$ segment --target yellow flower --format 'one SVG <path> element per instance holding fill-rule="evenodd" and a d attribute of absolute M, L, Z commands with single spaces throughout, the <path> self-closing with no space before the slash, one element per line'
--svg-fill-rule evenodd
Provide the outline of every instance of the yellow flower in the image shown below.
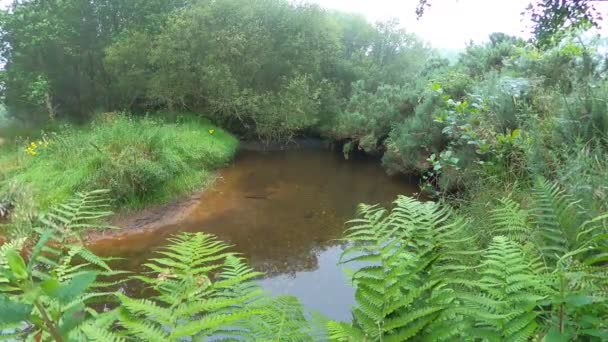
<path fill-rule="evenodd" d="M 214 129 L 209 129 L 208 131 L 210 135 L 213 135 L 215 131 Z"/>

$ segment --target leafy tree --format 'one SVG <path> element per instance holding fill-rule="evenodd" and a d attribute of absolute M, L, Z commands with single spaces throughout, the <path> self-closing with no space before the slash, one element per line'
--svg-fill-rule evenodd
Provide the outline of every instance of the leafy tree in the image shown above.
<path fill-rule="evenodd" d="M 108 1 L 104 0 L 88 1 L 75 0 L 63 1 L 16 1 L 2 13 L 1 55 L 5 62 L 6 74 L 4 82 L 5 101 L 12 115 L 35 120 L 41 112 L 51 116 L 57 115 L 80 118 L 99 108 L 109 108 L 113 106 L 111 87 L 113 81 L 103 66 L 104 48 L 110 45 L 117 35 L 127 29 L 149 29 L 159 26 L 169 11 L 186 3 L 182 0 L 168 1 Z"/>

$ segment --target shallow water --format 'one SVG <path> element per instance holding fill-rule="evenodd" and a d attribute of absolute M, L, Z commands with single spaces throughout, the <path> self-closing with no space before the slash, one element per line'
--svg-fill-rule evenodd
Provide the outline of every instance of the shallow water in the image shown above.
<path fill-rule="evenodd" d="M 214 234 L 231 244 L 248 259 L 252 266 L 267 275 L 258 282 L 271 293 L 293 295 L 299 298 L 307 309 L 319 311 L 333 319 L 350 320 L 350 307 L 354 302 L 354 293 L 337 262 L 343 247 L 335 240 L 343 236 L 344 222 L 355 216 L 357 203 L 379 203 L 388 207 L 398 194 L 408 195 L 418 191 L 415 183 L 406 179 L 387 176 L 376 160 L 346 160 L 339 154 L 320 149 L 296 149 L 292 150 L 267 152 L 253 151 L 242 151 L 233 164 L 221 172 L 220 178 L 202 194 L 194 209 L 180 223 L 151 230 L 144 230 L 114 238 L 98 240 L 91 248 L 100 254 L 125 257 L 119 268 L 137 271 L 142 263 L 153 254 L 154 249 L 164 244 L 168 237 L 180 231 L 202 231 Z M 136 286 L 132 285 L 131 291 L 137 291 Z"/>

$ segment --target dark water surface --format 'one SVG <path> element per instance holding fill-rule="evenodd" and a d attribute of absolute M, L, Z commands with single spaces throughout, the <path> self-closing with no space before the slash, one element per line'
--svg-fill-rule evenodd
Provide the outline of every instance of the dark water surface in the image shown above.
<path fill-rule="evenodd" d="M 119 268 L 137 271 L 145 260 L 153 255 L 154 250 L 165 243 L 167 237 L 180 231 L 202 231 L 213 234 L 232 245 L 245 256 L 256 270 L 267 273 L 259 283 L 272 294 L 297 296 L 308 310 L 316 310 L 334 319 L 350 320 L 350 307 L 354 302 L 354 291 L 349 285 L 341 267 L 336 264 L 343 247 L 335 240 L 341 237 L 344 229 L 344 222 L 354 217 L 358 203 L 380 203 L 388 207 L 398 194 L 410 195 L 418 190 L 414 182 L 387 176 L 377 161 L 367 160 L 346 160 L 339 154 L 320 149 L 298 149 L 294 150 L 264 152 L 242 151 L 232 165 L 221 172 L 220 178 L 202 195 L 194 210 L 180 224 L 126 235 L 118 239 L 102 239 L 91 248 L 102 255 L 120 256 L 126 259 Z"/>

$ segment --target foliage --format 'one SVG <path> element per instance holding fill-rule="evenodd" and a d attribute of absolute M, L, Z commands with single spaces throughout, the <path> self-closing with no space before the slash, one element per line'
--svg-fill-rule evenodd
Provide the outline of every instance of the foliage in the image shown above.
<path fill-rule="evenodd" d="M 586 214 L 574 202 L 553 185 L 543 180 L 537 180 L 537 200 L 524 210 L 512 199 L 503 199 L 491 216 L 491 240 L 485 248 L 475 251 L 470 247 L 484 243 L 471 234 L 471 227 L 437 203 L 423 203 L 407 197 L 398 198 L 391 213 L 373 206 L 361 206 L 361 218 L 352 220 L 344 238 L 352 244 L 343 254 L 344 261 L 357 267 L 349 273 L 356 288 L 357 307 L 353 309 L 353 323 L 328 322 L 330 338 L 337 341 L 392 340 L 490 340 L 495 341 L 563 338 L 570 340 L 605 338 L 605 319 L 608 315 L 606 291 L 608 276 L 600 265 L 605 258 L 606 242 L 602 240 L 606 230 L 607 215 L 601 215 L 570 227 L 563 221 Z M 561 241 L 556 234 L 564 236 Z"/>
<path fill-rule="evenodd" d="M 405 90 L 398 86 L 382 85 L 377 88 L 374 93 L 366 91 L 366 87 L 365 82 L 361 81 L 352 84 L 352 94 L 346 106 L 345 111 L 339 113 L 329 125 L 327 134 L 337 140 L 351 140 L 361 149 L 370 154 L 377 153 L 382 142 L 386 137 L 390 131 L 392 123 L 399 120 L 401 115 L 399 108 L 404 96 Z"/>
<path fill-rule="evenodd" d="M 109 290 L 115 283 L 102 281 L 107 276 L 125 276 L 120 272 L 111 270 L 105 260 L 96 256 L 83 246 L 79 232 L 85 226 L 94 228 L 98 219 L 107 215 L 107 190 L 81 194 L 55 208 L 41 219 L 41 226 L 36 231 L 36 242 L 24 259 L 22 253 L 26 239 L 15 240 L 0 247 L 0 304 L 0 336 L 4 338 L 20 338 L 47 341 L 89 340 L 118 341 L 132 340 L 151 341 L 181 341 L 186 337 L 281 341 L 307 341 L 311 339 L 301 306 L 290 297 L 271 298 L 262 296 L 262 290 L 252 281 L 261 274 L 253 271 L 236 254 L 226 251 L 229 247 L 212 236 L 202 233 L 178 235 L 147 264 L 149 274 L 131 276 L 155 290 L 156 295 L 145 299 L 130 298 L 120 292 Z M 108 305 L 121 304 L 115 309 L 98 311 L 100 301 Z"/>
<path fill-rule="evenodd" d="M 418 335 L 431 335 L 454 313 L 447 309 L 455 299 L 453 291 L 446 288 L 441 270 L 448 270 L 454 247 L 460 244 L 459 238 L 464 226 L 461 222 L 446 222 L 449 213 L 434 203 L 421 203 L 406 197 L 399 197 L 395 202 L 395 207 L 389 216 L 384 209 L 371 206 L 360 206 L 361 218 L 350 221 L 351 227 L 346 231 L 345 239 L 354 245 L 345 250 L 342 257 L 344 262 L 364 262 L 364 266 L 355 269 L 352 278 L 356 291 L 357 306 L 353 311 L 353 324 L 329 323 L 330 337 L 335 340 L 364 340 L 403 341 Z M 444 337 L 455 335 L 459 326 L 454 325 L 454 330 L 440 332 Z"/>
<path fill-rule="evenodd" d="M 584 28 L 588 28 L 593 26 L 597 27 L 602 20 L 601 12 L 597 10 L 593 1 L 585 0 L 571 0 L 567 1 L 545 0 L 541 0 L 533 5 L 531 4 L 528 9 L 533 23 L 533 32 L 540 44 L 549 44 L 554 43 L 562 37 L 567 30 Z"/>
<path fill-rule="evenodd" d="M 66 340 L 73 336 L 73 329 L 82 324 L 85 319 L 96 315 L 85 308 L 98 298 L 108 295 L 107 287 L 113 284 L 100 281 L 105 277 L 121 274 L 111 270 L 104 259 L 97 257 L 85 248 L 79 233 L 83 228 L 94 228 L 98 220 L 108 215 L 104 209 L 107 205 L 106 191 L 94 191 L 87 193 L 79 194 L 73 199 L 56 207 L 40 219 L 41 225 L 35 228 L 36 234 L 35 245 L 31 246 L 26 259 L 22 256 L 25 246 L 26 239 L 16 240 L 1 247 L 0 280 L 0 300 L 3 304 L 0 313 L 0 326 L 3 338 L 36 338 L 42 340 Z"/>
<path fill-rule="evenodd" d="M 0 119 L 0 217 L 10 216 L 10 242 L 2 247 L 0 318 L 14 329 L 2 331 L 42 340 L 177 340 L 181 339 L 310 340 L 315 332 L 308 317 L 294 298 L 267 298 L 252 281 L 258 275 L 214 237 L 202 234 L 180 234 L 147 265 L 151 273 L 134 276 L 155 290 L 147 300 L 104 291 L 102 278 L 111 273 L 105 262 L 81 248 L 80 231 L 107 214 L 107 204 L 86 191 L 103 187 L 115 201 L 112 206 L 131 208 L 200 186 L 234 155 L 237 140 L 213 124 L 189 117 L 171 121 L 173 110 L 196 111 L 247 138 L 286 142 L 301 135 L 321 136 L 338 144 L 346 156 L 356 150 L 379 157 L 388 173 L 415 173 L 439 203 L 423 203 L 400 196 L 391 212 L 374 206 L 361 206 L 361 217 L 351 222 L 344 241 L 350 243 L 343 261 L 356 269 L 350 274 L 358 299 L 351 322 L 330 322 L 326 327 L 334 340 L 607 340 L 607 235 L 608 115 L 608 69 L 603 42 L 583 36 L 580 31 L 600 19 L 589 1 L 535 1 L 528 11 L 534 21 L 535 41 L 529 42 L 500 33 L 491 34 L 487 43 L 471 45 L 451 64 L 393 21 L 370 24 L 360 16 L 323 10 L 319 6 L 282 0 L 174 1 L 65 1 L 17 1 L 1 14 L 2 96 L 8 110 Z M 123 308 L 101 313 L 89 303 L 100 298 Z M 118 114 L 122 109 L 137 112 L 159 111 L 158 116 L 141 118 Z M 91 119 L 92 113 L 109 111 L 82 128 L 72 124 Z M 51 205 L 80 191 L 79 197 L 51 210 Z M 38 134 L 27 133 L 49 119 L 54 122 Z M 419 14 L 431 3 L 420 0 Z M 50 210 L 44 217 L 37 214 L 40 208 Z"/>
<path fill-rule="evenodd" d="M 31 121 L 40 121 L 57 116 L 83 122 L 93 111 L 156 111 L 160 109 L 194 111 L 204 113 L 218 123 L 245 136 L 284 142 L 299 134 L 318 129 L 319 123 L 329 121 L 343 109 L 343 104 L 350 96 L 352 82 L 363 80 L 372 94 L 382 84 L 401 85 L 415 79 L 431 50 L 417 38 L 401 29 L 396 21 L 371 24 L 354 15 L 330 12 L 310 4 L 295 4 L 286 0 L 228 1 L 118 1 L 96 0 L 85 4 L 75 0 L 45 5 L 34 2 L 15 2 L 10 10 L 3 12 L 3 56 L 7 60 L 4 93 L 11 115 Z"/>
<path fill-rule="evenodd" d="M 400 196 L 390 212 L 377 206 L 361 205 L 359 218 L 350 221 L 344 239 L 348 244 L 340 260 L 355 267 L 348 272 L 357 293 L 352 323 L 327 321 L 328 339 L 338 341 L 377 341 L 480 339 L 496 341 L 562 338 L 575 340 L 606 337 L 608 275 L 605 269 L 608 213 L 580 221 L 575 219 L 586 215 L 574 201 L 553 185 L 539 178 L 534 199 L 527 208 L 506 197 L 494 212 L 490 223 L 491 241 L 485 246 L 468 222 L 443 205 Z M 192 338 L 280 341 L 307 341 L 327 338 L 315 333 L 314 325 L 295 299 L 286 297 L 272 298 L 266 296 L 254 281 L 260 274 L 247 266 L 242 258 L 229 251 L 230 247 L 205 233 L 183 233 L 174 237 L 145 266 L 150 272 L 129 277 L 149 286 L 153 294 L 144 299 L 132 298 L 121 292 L 112 292 L 104 277 L 121 274 L 109 268 L 105 260 L 94 255 L 82 245 L 79 233 L 83 227 L 97 226 L 97 220 L 107 215 L 106 191 L 95 191 L 79 195 L 42 216 L 33 247 L 25 259 L 20 253 L 27 239 L 17 239 L 1 247 L 0 320 L 4 337 L 31 336 L 42 340 L 175 341 Z M 100 300 L 106 304 L 119 303 L 115 309 L 99 312 L 92 303 Z"/>
<path fill-rule="evenodd" d="M 130 335 L 146 341 L 178 340 L 188 337 L 199 339 L 219 335 L 227 337 L 243 338 L 260 333 L 248 329 L 263 331 L 262 327 L 246 326 L 244 322 L 251 320 L 258 314 L 270 318 L 273 314 L 259 304 L 261 291 L 251 280 L 260 275 L 245 265 L 242 259 L 226 251 L 228 247 L 213 237 L 202 233 L 192 234 L 184 233 L 170 240 L 170 245 L 159 252 L 159 257 L 153 259 L 145 266 L 151 270 L 150 276 L 140 276 L 136 278 L 152 287 L 158 294 L 147 299 L 137 300 L 122 295 L 118 296 L 122 308 L 119 318 L 119 325 Z M 215 280 L 210 275 L 217 273 Z M 267 305 L 272 305 L 274 301 L 269 301 Z"/>
<path fill-rule="evenodd" d="M 48 133 L 44 139 L 50 143 L 35 155 L 30 155 L 23 151 L 22 145 L 15 146 L 11 154 L 16 166 L 6 172 L 2 189 L 8 192 L 9 188 L 18 189 L 30 195 L 17 197 L 33 198 L 33 204 L 43 209 L 55 202 L 65 200 L 75 191 L 99 188 L 108 189 L 116 205 L 133 207 L 171 197 L 204 184 L 212 176 L 211 172 L 227 163 L 235 153 L 237 142 L 231 135 L 205 121 L 185 117 L 174 123 L 152 118 L 139 119 L 118 113 L 102 114 L 90 127 L 83 128 L 65 127 L 54 133 Z M 213 134 L 208 133 L 210 129 L 214 129 Z"/>
<path fill-rule="evenodd" d="M 461 54 L 459 62 L 467 69 L 469 74 L 477 77 L 492 70 L 500 70 L 504 65 L 506 59 L 511 56 L 515 55 L 518 46 L 520 47 L 524 45 L 524 41 L 519 38 L 507 35 L 503 33 L 492 33 L 489 37 L 489 42 L 480 45 L 470 44 L 466 47 L 465 52 Z"/>
<path fill-rule="evenodd" d="M 104 49 L 121 33 L 127 30 L 140 29 L 153 30 L 164 22 L 168 12 L 184 5 L 187 1 L 180 0 L 170 1 L 159 0 L 115 1 L 102 0 L 93 2 L 73 1 L 13 1 L 11 5 L 1 12 L 2 33 L 0 39 L 2 43 L 1 55 L 6 63 L 2 89 L 5 101 L 13 116 L 41 121 L 55 113 L 64 117 L 81 118 L 100 108 L 110 109 L 115 91 L 111 88 L 112 78 L 103 65 Z"/>

